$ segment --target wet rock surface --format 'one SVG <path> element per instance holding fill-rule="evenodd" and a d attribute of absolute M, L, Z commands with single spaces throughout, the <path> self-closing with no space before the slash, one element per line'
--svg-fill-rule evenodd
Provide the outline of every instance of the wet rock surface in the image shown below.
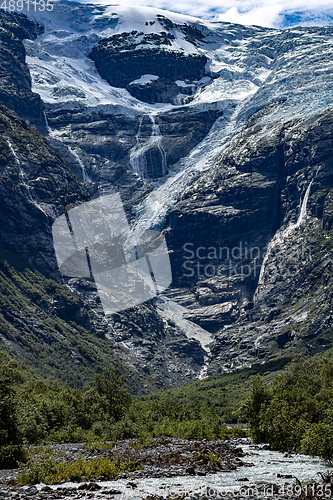
<path fill-rule="evenodd" d="M 213 110 L 194 112 L 188 112 L 178 107 L 178 112 L 162 113 L 155 117 L 154 122 L 159 127 L 161 135 L 161 145 L 165 156 L 166 172 L 163 171 L 159 149 L 152 139 L 154 132 L 152 120 L 149 114 L 135 115 L 131 117 L 102 111 L 89 115 L 78 112 L 73 115 L 66 110 L 46 110 L 47 118 L 55 136 L 49 139 L 51 145 L 64 159 L 79 178 L 83 181 L 82 172 L 77 160 L 69 150 L 68 146 L 74 149 L 84 163 L 89 180 L 87 184 L 87 188 L 93 196 L 109 191 L 120 192 L 122 197 L 128 208 L 130 214 L 135 213 L 137 206 L 153 190 L 148 181 L 153 180 L 166 174 L 168 169 L 182 157 L 187 155 L 209 132 L 214 123 L 223 114 L 218 110 Z M 131 157 L 131 152 L 136 145 L 141 146 L 147 145 L 143 153 L 147 156 L 149 164 L 145 173 L 145 178 L 148 182 L 144 183 L 132 172 Z M 57 139 L 58 133 L 61 140 Z"/>
<path fill-rule="evenodd" d="M 1 247 L 15 252 L 19 251 L 27 261 L 36 265 L 45 271 L 59 277 L 52 239 L 51 227 L 56 217 L 63 213 L 66 205 L 89 200 L 89 194 L 73 173 L 58 155 L 52 150 L 44 137 L 30 127 L 12 111 L 0 104 L 1 156 L 0 164 L 1 236 Z"/>

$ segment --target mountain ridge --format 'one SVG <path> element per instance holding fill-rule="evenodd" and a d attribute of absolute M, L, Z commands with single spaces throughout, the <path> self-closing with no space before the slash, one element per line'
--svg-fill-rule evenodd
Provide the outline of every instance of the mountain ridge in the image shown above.
<path fill-rule="evenodd" d="M 43 138 L 3 107 L 3 122 L 20 123 L 17 137 L 2 129 L 2 182 L 5 187 L 1 195 L 3 222 L 0 244 L 4 248 L 19 251 L 30 263 L 39 265 L 77 298 L 93 320 L 87 323 L 92 334 L 100 331 L 105 343 L 111 343 L 110 361 L 115 354 L 140 380 L 149 379 L 143 392 L 185 383 L 202 377 L 273 360 L 297 352 L 316 353 L 331 347 L 330 249 L 326 243 L 330 241 L 332 173 L 331 55 L 333 48 L 333 27 L 297 28 L 282 30 L 210 22 L 157 10 L 89 5 L 63 1 L 55 3 L 54 13 L 28 12 L 30 19 L 1 13 L 3 45 L 11 32 L 11 42 L 2 53 L 6 75 L 0 81 L 0 98 L 47 138 Z M 159 229 L 168 241 L 174 285 L 163 295 L 135 308 L 105 317 L 93 281 L 59 276 L 51 236 L 51 226 L 55 218 L 77 204 L 116 192 L 120 194 L 128 221 L 134 229 Z M 18 225 L 6 230 L 8 201 L 18 222 L 28 212 L 27 232 L 17 239 Z M 14 101 L 8 100 L 7 81 L 14 81 L 18 67 L 24 80 L 24 95 L 13 86 Z M 191 272 L 211 266 L 204 277 Z M 290 260 L 296 269 L 290 277 L 286 271 Z M 13 50 L 17 45 L 21 60 L 13 61 Z M 320 295 L 323 307 L 315 307 L 316 299 L 311 293 Z M 153 75 L 155 56 L 163 62 Z M 33 111 L 22 102 L 39 102 Z M 222 274 L 229 266 L 236 271 L 230 276 Z M 9 191 L 10 177 L 16 170 L 16 178 Z M 86 319 L 78 318 L 78 324 L 86 328 Z M 305 211 L 296 226 L 306 197 Z M 272 243 L 285 233 L 278 246 Z M 319 279 L 320 272 L 325 274 L 324 285 Z M 59 178 L 63 192 L 57 194 Z M 37 152 L 44 150 L 46 161 Z"/>

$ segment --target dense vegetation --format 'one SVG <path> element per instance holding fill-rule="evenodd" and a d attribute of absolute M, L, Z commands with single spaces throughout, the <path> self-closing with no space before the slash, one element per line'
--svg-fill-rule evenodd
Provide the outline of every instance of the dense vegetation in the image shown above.
<path fill-rule="evenodd" d="M 96 374 L 94 381 L 80 390 L 62 382 L 51 379 L 44 379 L 4 354 L 1 361 L 0 380 L 1 393 L 0 412 L 0 448 L 2 452 L 1 463 L 22 460 L 22 446 L 59 442 L 91 442 L 103 440 L 114 440 L 128 438 L 140 438 L 146 441 L 160 435 L 188 438 L 225 438 L 231 431 L 226 428 L 222 413 L 211 404 L 208 399 L 179 401 L 169 393 L 167 400 L 163 394 L 160 398 L 135 398 L 131 396 L 119 368 L 115 366 L 104 370 L 102 374 Z"/>
<path fill-rule="evenodd" d="M 224 438 L 234 432 L 226 427 L 225 422 L 248 422 L 255 442 L 269 442 L 272 448 L 284 451 L 292 450 L 328 458 L 333 458 L 333 357 L 329 350 L 324 356 L 294 361 L 281 370 L 288 360 L 284 360 L 221 376 L 210 377 L 204 380 L 145 397 L 132 397 L 120 369 L 115 365 L 96 375 L 93 382 L 80 389 L 54 379 L 43 379 L 31 369 L 14 360 L 7 353 L 0 353 L 0 463 L 4 465 L 24 461 L 27 446 L 59 442 L 87 442 L 94 446 L 119 439 L 137 438 L 146 443 L 159 436 L 168 436 L 198 439 Z M 131 464 L 81 463 L 73 464 L 88 477 L 97 467 L 110 477 Z M 69 468 L 62 470 L 60 465 L 52 474 L 61 477 L 68 473 Z M 44 464 L 49 465 L 49 457 Z"/>
<path fill-rule="evenodd" d="M 333 458 L 333 361 L 332 354 L 328 351 L 326 355 L 294 362 L 272 379 L 266 380 L 258 374 L 250 379 L 251 390 L 242 408 L 243 417 L 247 420 L 250 425 L 253 438 L 257 442 L 268 442 L 274 449 L 284 451 L 296 451 L 329 459 Z"/>
<path fill-rule="evenodd" d="M 292 358 L 286 357 L 260 365 L 253 365 L 253 367 L 222 375 L 211 376 L 202 380 L 194 382 L 144 397 L 143 401 L 160 402 L 172 401 L 179 405 L 191 406 L 191 408 L 202 407 L 206 408 L 207 413 L 215 414 L 226 423 L 234 424 L 238 422 L 241 418 L 238 412 L 236 411 L 249 390 L 247 383 L 250 377 L 256 374 L 265 374 L 281 370 Z"/>
<path fill-rule="evenodd" d="M 86 460 L 82 458 L 69 461 L 65 461 L 50 449 L 46 448 L 41 450 L 37 455 L 32 457 L 26 465 L 21 467 L 19 476 L 17 482 L 20 484 L 36 484 L 42 482 L 48 484 L 58 484 L 65 481 L 69 481 L 74 477 L 79 477 L 84 481 L 97 478 L 101 480 L 108 480 L 113 479 L 123 472 L 130 472 L 141 468 L 142 467 L 131 461 L 122 461 L 119 456 L 115 459 L 111 460 L 106 457 L 98 456 Z"/>

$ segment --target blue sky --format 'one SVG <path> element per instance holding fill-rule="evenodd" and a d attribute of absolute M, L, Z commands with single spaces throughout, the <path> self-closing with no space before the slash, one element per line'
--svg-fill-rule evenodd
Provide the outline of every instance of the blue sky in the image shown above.
<path fill-rule="evenodd" d="M 310 25 L 324 25 L 333 24 L 333 0 L 116 0 L 116 3 L 122 5 L 150 6 L 212 20 L 234 22 L 242 24 L 249 24 L 270 27 L 287 27 L 297 25 L 309 26 Z M 111 0 L 82 0 L 91 3 L 115 3 Z"/>

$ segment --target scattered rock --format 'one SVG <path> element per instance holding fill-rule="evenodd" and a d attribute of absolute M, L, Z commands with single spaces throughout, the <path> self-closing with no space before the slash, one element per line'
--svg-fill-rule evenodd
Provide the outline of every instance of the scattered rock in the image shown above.
<path fill-rule="evenodd" d="M 29 495 L 33 495 L 38 493 L 38 491 L 37 487 L 33 485 L 34 486 L 30 486 L 26 491 L 27 494 Z"/>
<path fill-rule="evenodd" d="M 91 482 L 87 485 L 88 487 L 86 488 L 90 491 L 97 491 L 101 489 L 102 489 L 102 487 L 96 483 L 92 482 Z"/>
<path fill-rule="evenodd" d="M 87 483 L 84 483 L 80 485 L 80 487 L 79 485 L 77 489 L 80 490 L 87 490 L 89 487 Z"/>
<path fill-rule="evenodd" d="M 195 469 L 193 467 L 190 467 L 186 468 L 185 472 L 187 473 L 185 474 L 195 475 Z"/>
<path fill-rule="evenodd" d="M 136 483 L 132 482 L 128 482 L 126 486 L 126 487 L 137 488 L 138 485 Z"/>
<path fill-rule="evenodd" d="M 77 475 L 73 475 L 73 477 L 72 475 L 70 479 L 72 482 L 76 482 L 80 483 L 82 482 L 82 478 L 81 477 Z"/>

